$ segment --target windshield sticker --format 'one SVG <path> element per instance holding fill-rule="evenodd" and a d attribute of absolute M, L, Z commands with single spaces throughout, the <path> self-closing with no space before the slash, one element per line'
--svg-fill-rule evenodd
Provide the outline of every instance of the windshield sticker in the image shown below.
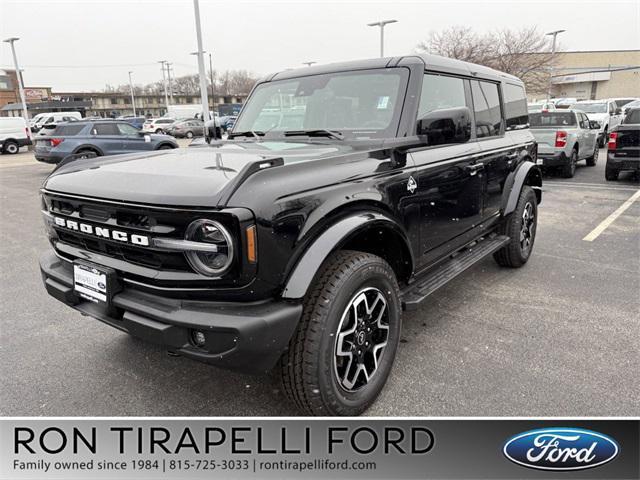
<path fill-rule="evenodd" d="M 389 102 L 389 96 L 382 96 L 378 98 L 377 109 L 381 109 L 383 110 L 388 108 Z"/>

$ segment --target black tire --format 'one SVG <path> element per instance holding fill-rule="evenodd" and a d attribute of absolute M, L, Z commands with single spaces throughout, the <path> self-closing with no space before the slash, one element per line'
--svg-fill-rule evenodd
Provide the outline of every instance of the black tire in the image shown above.
<path fill-rule="evenodd" d="M 160 146 L 159 145 L 158 150 L 168 149 L 172 149 L 175 148 L 170 145 L 165 144 Z"/>
<path fill-rule="evenodd" d="M 185 135 L 186 137 L 186 138 L 190 139 L 194 137 L 193 132 L 189 131 L 187 131 Z"/>
<path fill-rule="evenodd" d="M 155 133 L 158 134 L 164 134 L 164 131 L 161 129 L 159 128 L 155 130 Z"/>
<path fill-rule="evenodd" d="M 10 140 L 3 143 L 3 153 L 8 154 L 15 154 L 19 153 L 19 147 L 18 143 Z"/>
<path fill-rule="evenodd" d="M 618 180 L 619 174 L 619 170 L 610 167 L 608 163 L 605 168 L 605 179 L 608 181 L 614 181 Z"/>
<path fill-rule="evenodd" d="M 502 226 L 500 233 L 509 236 L 510 241 L 506 246 L 494 253 L 494 259 L 501 266 L 506 267 L 517 268 L 522 266 L 528 261 L 533 249 L 537 227 L 537 200 L 534 190 L 529 186 L 525 185 L 522 189 L 514 212 L 507 218 Z M 528 244 L 522 236 L 528 237 Z M 528 218 L 524 213 L 529 211 Z M 529 232 L 525 234 L 525 226 Z"/>
<path fill-rule="evenodd" d="M 596 141 L 596 147 L 595 145 L 594 151 L 592 155 L 586 159 L 586 165 L 589 166 L 596 166 L 598 160 L 599 152 L 599 148 Z"/>
<path fill-rule="evenodd" d="M 392 367 L 398 345 L 401 328 L 401 306 L 398 286 L 394 272 L 386 261 L 372 254 L 345 250 L 334 254 L 325 262 L 305 298 L 302 318 L 279 365 L 279 371 L 284 392 L 303 413 L 313 415 L 359 415 L 373 403 L 385 384 Z M 380 328 L 381 320 L 375 321 L 365 315 L 361 318 L 356 315 L 357 311 L 369 313 L 379 318 L 386 318 L 388 329 Z M 360 365 L 366 366 L 366 361 L 373 370 L 363 374 L 360 370 Z M 377 364 L 373 363 L 373 352 L 380 352 Z M 386 312 L 376 313 L 376 308 L 386 308 Z M 352 371 L 353 383 L 347 382 Z M 353 335 L 352 341 L 347 340 L 347 335 Z M 380 303 L 379 296 L 384 297 L 384 303 Z M 349 351 L 342 350 L 347 345 Z M 374 337 L 381 334 L 387 337 Z M 379 347 L 385 341 L 386 346 Z M 376 332 L 369 332 L 369 327 Z"/>
<path fill-rule="evenodd" d="M 600 140 L 600 148 L 604 148 L 607 145 L 608 141 L 608 130 L 606 127 L 605 130 L 604 129 L 603 134 Z"/>
<path fill-rule="evenodd" d="M 562 176 L 565 178 L 572 178 L 575 174 L 578 158 L 578 151 L 574 148 L 568 160 L 568 163 L 562 167 Z"/>
<path fill-rule="evenodd" d="M 95 156 L 100 156 L 99 152 L 89 149 L 85 149 L 78 151 L 76 154 L 80 156 L 77 158 L 90 158 L 90 155 L 84 156 L 82 155 L 89 154 L 95 154 Z"/>

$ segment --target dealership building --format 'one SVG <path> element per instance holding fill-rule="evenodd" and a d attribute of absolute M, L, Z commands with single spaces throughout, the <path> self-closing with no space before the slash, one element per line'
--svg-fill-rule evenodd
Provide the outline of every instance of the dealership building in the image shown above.
<path fill-rule="evenodd" d="M 621 97 L 640 97 L 640 50 L 611 50 L 609 51 L 569 51 L 556 54 L 554 72 L 551 81 L 551 98 L 576 98 L 580 100 L 592 100 Z M 530 100 L 546 98 L 547 91 L 534 92 L 529 90 L 528 95 Z"/>

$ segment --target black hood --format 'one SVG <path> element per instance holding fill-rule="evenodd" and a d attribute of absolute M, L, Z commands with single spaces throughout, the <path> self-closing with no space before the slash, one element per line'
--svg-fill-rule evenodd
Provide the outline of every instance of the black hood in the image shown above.
<path fill-rule="evenodd" d="M 122 155 L 75 160 L 54 171 L 45 181 L 44 188 L 49 191 L 110 200 L 159 205 L 215 207 L 224 205 L 220 202 L 229 197 L 229 189 L 235 189 L 247 172 L 269 159 L 283 159 L 273 163 L 284 166 L 296 162 L 333 157 L 353 152 L 355 148 L 346 144 L 324 143 L 300 143 L 265 141 L 261 142 L 226 142 L 216 146 L 203 145 L 180 149 L 155 151 L 151 153 Z"/>

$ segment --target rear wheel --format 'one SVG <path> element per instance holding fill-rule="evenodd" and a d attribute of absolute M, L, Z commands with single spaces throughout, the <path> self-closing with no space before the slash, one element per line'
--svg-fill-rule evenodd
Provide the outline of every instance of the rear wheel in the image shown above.
<path fill-rule="evenodd" d="M 193 132 L 189 131 L 187 132 L 186 133 L 186 138 L 190 139 L 194 137 Z"/>
<path fill-rule="evenodd" d="M 605 168 L 605 179 L 608 181 L 614 181 L 618 180 L 619 174 L 619 170 L 610 167 L 608 163 Z"/>
<path fill-rule="evenodd" d="M 19 146 L 16 142 L 12 141 L 8 141 L 4 143 L 3 148 L 3 153 L 10 154 L 17 154 L 19 151 Z"/>
<path fill-rule="evenodd" d="M 596 145 L 594 149 L 593 155 L 587 158 L 586 161 L 587 166 L 595 166 L 597 163 L 598 158 L 599 154 L 599 148 L 596 141 Z"/>
<path fill-rule="evenodd" d="M 159 145 L 158 150 L 168 149 L 172 149 L 174 148 L 170 145 L 167 145 L 165 144 L 160 146 Z"/>
<path fill-rule="evenodd" d="M 94 156 L 100 156 L 99 153 L 93 150 L 88 149 L 84 149 L 77 152 L 78 157 L 76 158 L 83 159 L 90 158 Z"/>
<path fill-rule="evenodd" d="M 279 367 L 284 391 L 300 410 L 310 415 L 359 415 L 372 404 L 386 383 L 396 354 L 401 328 L 401 307 L 395 273 L 384 259 L 371 254 L 353 251 L 340 251 L 325 262 L 316 280 L 305 297 L 302 318 Z"/>
<path fill-rule="evenodd" d="M 506 246 L 494 253 L 494 258 L 498 264 L 502 266 L 515 268 L 520 267 L 526 263 L 531 254 L 534 244 L 537 226 L 537 201 L 535 193 L 530 186 L 526 185 L 522 188 L 515 210 L 506 220 L 502 227 L 501 233 L 506 235 L 510 238 L 510 242 Z"/>
<path fill-rule="evenodd" d="M 162 134 L 165 132 L 161 129 L 159 128 L 155 130 L 155 133 L 158 134 Z"/>
<path fill-rule="evenodd" d="M 570 156 L 566 165 L 562 167 L 562 176 L 565 178 L 572 178 L 575 174 L 578 158 L 578 151 L 574 148 L 572 151 Z"/>

